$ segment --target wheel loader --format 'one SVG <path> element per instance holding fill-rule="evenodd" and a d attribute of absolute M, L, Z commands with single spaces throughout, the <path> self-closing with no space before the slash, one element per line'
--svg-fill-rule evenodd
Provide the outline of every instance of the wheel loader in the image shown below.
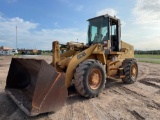
<path fill-rule="evenodd" d="M 71 84 L 73 84 L 78 94 L 84 97 L 91 98 L 97 97 L 104 87 L 107 79 L 110 78 L 122 79 L 123 82 L 130 84 L 136 82 L 138 74 L 138 67 L 137 62 L 134 58 L 134 47 L 131 45 L 121 40 L 121 25 L 120 20 L 115 17 L 108 15 L 102 15 L 88 20 L 89 24 L 88 31 L 88 40 L 87 44 L 75 42 L 69 42 L 65 45 L 60 44 L 57 40 L 52 43 L 53 59 L 52 63 L 50 64 L 43 60 L 31 59 L 16 58 L 12 58 L 10 67 L 7 78 L 6 83 L 5 91 L 13 100 L 26 114 L 30 116 L 34 116 L 43 113 L 50 112 L 54 112 L 62 108 L 67 98 L 68 94 L 68 89 Z"/>

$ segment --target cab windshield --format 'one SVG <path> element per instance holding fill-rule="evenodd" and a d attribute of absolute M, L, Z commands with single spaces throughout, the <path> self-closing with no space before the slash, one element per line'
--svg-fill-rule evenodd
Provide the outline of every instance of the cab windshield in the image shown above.
<path fill-rule="evenodd" d="M 94 19 L 89 20 L 89 24 L 88 35 L 88 42 L 90 45 L 94 43 L 102 43 L 104 41 L 109 39 L 109 31 L 108 18 L 103 17 L 99 17 Z"/>

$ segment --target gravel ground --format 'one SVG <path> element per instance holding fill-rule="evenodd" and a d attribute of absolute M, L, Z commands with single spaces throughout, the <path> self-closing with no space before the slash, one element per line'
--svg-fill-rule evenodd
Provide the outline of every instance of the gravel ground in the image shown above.
<path fill-rule="evenodd" d="M 160 68 L 160 64 L 142 63 L 138 62 L 139 70 L 138 82 L 128 85 L 125 84 L 120 80 L 109 79 L 106 84 L 106 86 L 102 93 L 98 97 L 90 99 L 86 99 L 78 95 L 73 87 L 69 88 L 69 97 L 68 97 L 64 107 L 60 110 L 55 113 L 48 113 L 39 115 L 35 117 L 28 117 L 10 98 L 4 91 L 5 84 L 8 71 L 11 59 L 11 56 L 0 56 L 0 120 L 21 120 L 25 119 L 34 120 L 126 120 L 145 120 L 143 119 L 150 120 L 160 120 Z M 51 56 L 33 56 L 40 59 L 45 59 L 49 64 L 53 58 Z M 33 57 L 31 56 L 25 56 L 26 57 Z"/>

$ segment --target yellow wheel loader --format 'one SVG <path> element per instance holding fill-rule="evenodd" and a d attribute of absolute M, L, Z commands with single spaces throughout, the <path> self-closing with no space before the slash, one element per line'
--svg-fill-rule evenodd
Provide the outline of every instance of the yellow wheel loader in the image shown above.
<path fill-rule="evenodd" d="M 88 36 L 88 42 L 86 45 L 82 43 L 74 42 L 69 42 L 65 45 L 59 44 L 59 41 L 54 41 L 52 45 L 53 55 L 53 60 L 51 64 L 47 64 L 44 60 L 13 58 L 12 59 L 10 67 L 7 78 L 5 90 L 6 92 L 13 100 L 27 115 L 32 116 L 47 112 L 56 111 L 60 109 L 64 104 L 67 98 L 68 93 L 67 88 L 73 83 L 77 91 L 80 95 L 88 98 L 92 98 L 98 96 L 105 86 L 106 80 L 108 78 L 112 78 L 121 79 L 125 83 L 133 83 L 137 80 L 138 72 L 138 66 L 136 61 L 134 58 L 134 47 L 122 41 L 121 40 L 121 28 L 120 20 L 114 17 L 108 15 L 104 15 L 87 20 L 89 21 Z"/>

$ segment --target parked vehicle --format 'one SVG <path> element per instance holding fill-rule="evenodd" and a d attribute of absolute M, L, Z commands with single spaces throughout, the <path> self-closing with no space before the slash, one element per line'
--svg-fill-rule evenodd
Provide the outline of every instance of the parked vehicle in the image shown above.
<path fill-rule="evenodd" d="M 18 51 L 13 49 L 14 50 L 2 50 L 0 51 L 0 55 L 11 55 L 18 54 Z"/>

